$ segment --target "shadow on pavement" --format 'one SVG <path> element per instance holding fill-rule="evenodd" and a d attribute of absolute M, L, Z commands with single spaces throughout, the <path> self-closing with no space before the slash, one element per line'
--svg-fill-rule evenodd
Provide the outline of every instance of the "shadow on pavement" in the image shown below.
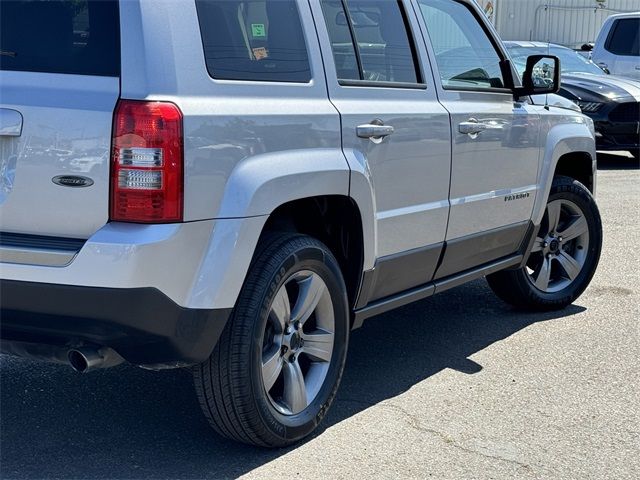
<path fill-rule="evenodd" d="M 598 170 L 635 170 L 640 169 L 640 161 L 626 152 L 619 152 L 611 153 L 597 152 L 597 166 Z"/>
<path fill-rule="evenodd" d="M 151 372 L 125 365 L 80 376 L 67 367 L 40 363 L 3 356 L 1 361 L 0 394 L 0 477 L 5 478 L 134 478 L 138 479 L 236 477 L 272 460 L 292 449 L 266 450 L 244 446 L 220 438 L 209 428 L 199 410 L 189 372 L 184 370 Z M 337 399 L 324 424 L 326 428 L 386 399 L 394 397 L 441 370 L 449 368 L 472 374 L 482 369 L 469 356 L 535 323 L 582 312 L 584 307 L 573 306 L 559 312 L 531 314 L 514 311 L 494 297 L 484 281 L 478 281 L 370 320 L 352 335 L 347 367 Z"/>

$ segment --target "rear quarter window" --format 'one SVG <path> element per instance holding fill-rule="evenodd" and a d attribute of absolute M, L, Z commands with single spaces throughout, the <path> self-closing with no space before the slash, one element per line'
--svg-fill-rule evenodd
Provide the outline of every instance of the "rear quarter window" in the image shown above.
<path fill-rule="evenodd" d="M 197 0 L 196 4 L 203 43 L 206 65 L 210 76 L 216 79 L 230 80 L 291 82 L 306 83 L 312 80 L 306 44 L 297 6 L 295 0 Z"/>
<path fill-rule="evenodd" d="M 106 76 L 120 76 L 119 12 L 117 0 L 0 0 L 0 70 L 6 70 Z"/>

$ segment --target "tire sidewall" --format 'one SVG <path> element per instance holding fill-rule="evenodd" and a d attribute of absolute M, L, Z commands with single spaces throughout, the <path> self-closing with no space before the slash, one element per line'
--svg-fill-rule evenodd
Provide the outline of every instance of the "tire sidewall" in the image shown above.
<path fill-rule="evenodd" d="M 260 305 L 259 315 L 254 324 L 250 358 L 252 397 L 263 424 L 274 435 L 286 443 L 302 438 L 314 430 L 324 417 L 333 400 L 340 382 L 346 358 L 349 333 L 349 320 L 346 290 L 338 264 L 325 247 L 310 243 L 306 247 L 293 250 L 279 266 L 272 276 Z M 297 415 L 283 415 L 274 408 L 263 385 L 262 374 L 262 340 L 272 301 L 279 290 L 292 275 L 301 270 L 309 270 L 319 275 L 325 283 L 329 291 L 333 305 L 335 321 L 334 343 L 331 362 L 322 387 L 310 405 Z"/>

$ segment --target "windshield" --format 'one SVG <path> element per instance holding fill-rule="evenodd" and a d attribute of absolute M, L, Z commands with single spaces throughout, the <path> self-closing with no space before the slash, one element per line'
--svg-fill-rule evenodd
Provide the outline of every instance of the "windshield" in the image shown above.
<path fill-rule="evenodd" d="M 526 67 L 527 56 L 539 54 L 546 55 L 550 54 L 559 57 L 560 61 L 562 74 L 579 73 L 586 73 L 596 75 L 606 75 L 604 71 L 591 61 L 578 53 L 570 49 L 562 47 L 552 47 L 548 49 L 545 47 L 525 47 L 511 44 L 507 44 L 507 48 L 520 75 L 522 75 Z"/>

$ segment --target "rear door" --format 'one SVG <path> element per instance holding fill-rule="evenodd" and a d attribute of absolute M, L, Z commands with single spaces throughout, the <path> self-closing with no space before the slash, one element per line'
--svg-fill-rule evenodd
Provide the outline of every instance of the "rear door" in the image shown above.
<path fill-rule="evenodd" d="M 436 70 L 438 95 L 442 104 L 450 113 L 452 136 L 452 165 L 450 195 L 451 207 L 446 237 L 447 245 L 445 255 L 437 273 L 438 278 L 514 253 L 518 248 L 528 226 L 536 196 L 539 155 L 539 117 L 534 106 L 514 101 L 512 90 L 506 88 L 500 65 L 503 55 L 481 18 L 482 14 L 472 1 L 436 0 L 417 0 L 416 6 L 426 28 L 432 62 Z"/>
<path fill-rule="evenodd" d="M 374 286 L 369 299 L 373 300 L 431 281 L 444 239 L 449 208 L 448 197 L 450 166 L 450 135 L 448 113 L 438 102 L 423 45 L 414 41 L 414 33 L 419 31 L 408 2 L 381 0 L 322 0 L 313 4 L 317 21 L 325 65 L 330 99 L 341 115 L 343 149 L 350 163 L 360 162 L 371 175 L 375 196 L 377 240 L 377 257 Z"/>
<path fill-rule="evenodd" d="M 78 238 L 87 238 L 108 221 L 109 183 L 109 155 L 113 111 L 119 95 L 120 55 L 118 1 L 71 0 L 65 1 L 20 0 L 3 0 L 0 4 L 0 190 L 0 229 L 4 232 Z"/>

